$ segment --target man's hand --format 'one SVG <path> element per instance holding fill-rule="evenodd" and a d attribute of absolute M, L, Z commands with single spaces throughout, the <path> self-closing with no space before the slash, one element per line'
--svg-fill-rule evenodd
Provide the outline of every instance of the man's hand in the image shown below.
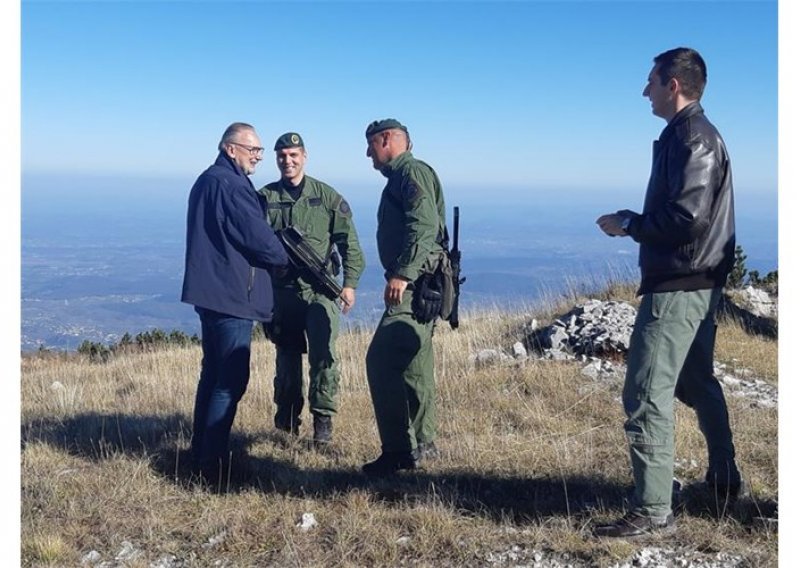
<path fill-rule="evenodd" d="M 398 305 L 401 303 L 403 294 L 406 289 L 409 281 L 401 277 L 392 276 L 387 282 L 384 293 L 384 300 L 387 305 Z"/>
<path fill-rule="evenodd" d="M 622 221 L 627 218 L 619 214 L 615 213 L 613 214 L 609 214 L 603 215 L 596 220 L 597 224 L 603 232 L 610 236 L 626 236 L 627 234 L 622 228 Z"/>
<path fill-rule="evenodd" d="M 341 301 L 342 299 L 342 313 L 346 315 L 355 304 L 355 292 L 354 288 L 350 287 L 344 287 L 340 296 Z"/>

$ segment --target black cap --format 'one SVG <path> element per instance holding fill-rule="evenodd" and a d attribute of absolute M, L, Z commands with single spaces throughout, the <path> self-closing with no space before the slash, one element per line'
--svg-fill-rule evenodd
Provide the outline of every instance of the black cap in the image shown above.
<path fill-rule="evenodd" d="M 300 147 L 304 147 L 304 143 L 302 137 L 297 133 L 289 132 L 284 134 L 278 138 L 275 144 L 274 149 L 276 151 L 286 148 Z"/>
<path fill-rule="evenodd" d="M 390 129 L 400 129 L 407 133 L 409 132 L 406 127 L 397 120 L 392 118 L 387 118 L 389 119 L 377 120 L 369 124 L 366 130 L 366 137 L 369 138 L 375 134 Z"/>

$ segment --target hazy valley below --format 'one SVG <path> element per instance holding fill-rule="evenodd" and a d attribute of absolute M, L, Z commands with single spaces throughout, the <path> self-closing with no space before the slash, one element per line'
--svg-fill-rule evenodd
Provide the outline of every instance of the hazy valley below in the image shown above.
<path fill-rule="evenodd" d="M 126 332 L 133 334 L 155 328 L 199 333 L 199 321 L 191 306 L 180 303 L 183 266 L 186 198 L 192 180 L 134 182 L 99 178 L 83 181 L 74 189 L 52 177 L 23 175 L 22 212 L 22 247 L 21 350 L 52 348 L 74 350 L 83 340 L 113 342 Z M 474 192 L 445 187 L 449 222 L 452 231 L 452 206 L 460 206 L 464 284 L 461 303 L 464 312 L 490 309 L 515 310 L 558 294 L 569 287 L 594 285 L 611 277 L 635 279 L 637 246 L 629 239 L 613 239 L 603 236 L 593 222 L 600 214 L 622 208 L 638 209 L 642 197 L 634 192 L 608 195 L 601 192 L 521 190 L 483 200 Z M 353 312 L 342 320 L 344 326 L 374 325 L 382 310 L 383 277 L 375 247 L 376 210 L 381 187 L 378 182 L 373 189 L 349 192 L 334 184 L 350 200 L 367 263 Z M 777 195 L 737 194 L 737 237 L 747 253 L 747 267 L 764 273 L 777 267 Z"/>

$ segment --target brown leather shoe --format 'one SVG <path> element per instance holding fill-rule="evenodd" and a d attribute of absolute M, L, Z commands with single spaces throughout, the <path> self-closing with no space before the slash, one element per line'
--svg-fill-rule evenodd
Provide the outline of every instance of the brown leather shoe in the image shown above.
<path fill-rule="evenodd" d="M 632 511 L 612 523 L 595 526 L 593 532 L 595 536 L 604 537 L 622 538 L 658 534 L 668 534 L 675 531 L 675 520 L 672 512 L 663 518 L 645 516 Z"/>

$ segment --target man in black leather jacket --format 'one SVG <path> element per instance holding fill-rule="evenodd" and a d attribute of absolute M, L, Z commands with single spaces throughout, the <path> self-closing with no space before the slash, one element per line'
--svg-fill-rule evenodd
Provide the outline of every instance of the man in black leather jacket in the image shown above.
<path fill-rule="evenodd" d="M 708 446 L 707 485 L 723 497 L 737 498 L 743 485 L 735 460 L 727 407 L 721 388 L 712 371 L 716 327 L 714 316 L 727 276 L 733 265 L 735 242 L 733 195 L 730 161 L 724 142 L 699 105 L 706 79 L 706 66 L 700 55 L 690 48 L 677 48 L 658 55 L 642 95 L 650 99 L 653 113 L 668 122 L 654 146 L 651 174 L 641 214 L 626 210 L 601 216 L 596 223 L 609 236 L 629 236 L 640 244 L 639 262 L 642 278 L 639 293 L 643 295 L 631 338 L 623 400 L 627 420 L 623 426 L 629 443 L 635 486 L 634 509 L 613 523 L 595 527 L 595 535 L 614 537 L 626 537 L 675 528 L 671 509 L 674 459 L 674 396 L 694 409 Z"/>

